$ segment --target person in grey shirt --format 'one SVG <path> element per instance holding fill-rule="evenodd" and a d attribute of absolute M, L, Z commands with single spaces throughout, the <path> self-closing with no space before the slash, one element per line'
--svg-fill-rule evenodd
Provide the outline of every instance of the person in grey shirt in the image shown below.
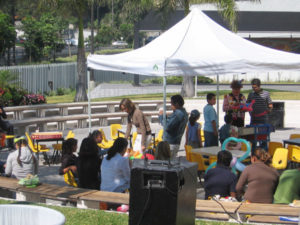
<path fill-rule="evenodd" d="M 28 174 L 30 174 L 34 175 L 38 173 L 38 161 L 35 155 L 32 151 L 27 145 L 27 142 L 24 136 L 19 138 L 15 138 L 14 141 L 17 150 L 9 154 L 5 167 L 5 174 L 12 177 L 19 179 L 25 178 Z"/>

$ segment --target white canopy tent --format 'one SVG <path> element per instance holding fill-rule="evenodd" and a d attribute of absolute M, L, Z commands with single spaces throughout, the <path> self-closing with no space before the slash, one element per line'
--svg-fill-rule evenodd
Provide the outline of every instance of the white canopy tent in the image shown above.
<path fill-rule="evenodd" d="M 138 49 L 123 53 L 114 55 L 89 55 L 87 59 L 87 65 L 89 69 L 115 71 L 152 76 L 160 76 L 164 77 L 164 101 L 166 97 L 166 81 L 165 77 L 170 75 L 174 76 L 219 75 L 236 73 L 258 72 L 292 70 L 300 70 L 300 55 L 281 51 L 262 46 L 242 38 L 219 25 L 208 17 L 199 8 L 194 8 L 187 16 L 160 36 L 145 46 Z"/>

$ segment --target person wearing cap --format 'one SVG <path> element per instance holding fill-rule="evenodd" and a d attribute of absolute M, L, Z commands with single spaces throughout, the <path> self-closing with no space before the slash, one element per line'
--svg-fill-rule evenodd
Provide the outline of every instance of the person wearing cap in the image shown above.
<path fill-rule="evenodd" d="M 7 161 L 5 167 L 5 174 L 12 177 L 19 179 L 25 178 L 28 174 L 30 174 L 34 175 L 38 173 L 38 162 L 37 158 L 30 148 L 29 148 L 27 144 L 27 140 L 23 136 L 14 139 L 14 143 L 17 150 L 16 150 L 8 155 Z"/>
<path fill-rule="evenodd" d="M 223 111 L 227 113 L 225 114 L 228 115 L 232 117 L 232 125 L 235 126 L 240 127 L 244 127 L 245 111 L 244 113 L 243 109 L 239 106 L 246 103 L 246 98 L 240 91 L 243 86 L 242 81 L 234 80 L 231 83 L 232 92 L 224 96 L 223 107 Z"/>
<path fill-rule="evenodd" d="M 196 121 L 198 121 L 200 117 L 200 112 L 197 110 L 195 109 L 191 111 L 188 124 L 186 127 L 186 141 L 185 145 L 189 145 L 193 147 L 193 148 L 197 148 L 202 147 L 201 128 L 201 124 Z"/>

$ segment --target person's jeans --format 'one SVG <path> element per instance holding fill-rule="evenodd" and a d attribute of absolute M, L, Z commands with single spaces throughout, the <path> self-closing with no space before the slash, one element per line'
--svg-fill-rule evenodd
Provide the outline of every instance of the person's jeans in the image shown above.
<path fill-rule="evenodd" d="M 204 131 L 205 142 L 204 147 L 217 146 L 218 146 L 218 136 L 215 136 L 213 132 Z"/>

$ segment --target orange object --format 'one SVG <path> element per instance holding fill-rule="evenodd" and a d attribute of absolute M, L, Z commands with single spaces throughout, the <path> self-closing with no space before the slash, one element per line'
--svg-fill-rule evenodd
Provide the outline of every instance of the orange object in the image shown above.
<path fill-rule="evenodd" d="M 6 135 L 3 133 L 1 133 L 0 136 L 0 143 L 1 147 L 5 147 L 5 143 Z"/>
<path fill-rule="evenodd" d="M 31 138 L 31 139 L 36 140 L 49 139 L 53 139 L 62 138 L 62 132 L 39 132 L 37 133 L 32 133 Z"/>

